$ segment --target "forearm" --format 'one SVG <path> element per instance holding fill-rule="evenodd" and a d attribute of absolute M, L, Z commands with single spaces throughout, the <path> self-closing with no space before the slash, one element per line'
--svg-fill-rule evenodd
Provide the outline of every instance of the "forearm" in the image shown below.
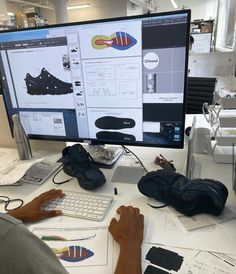
<path fill-rule="evenodd" d="M 6 214 L 18 219 L 20 219 L 20 217 L 16 211 L 14 210 L 10 210 L 12 211 L 8 211 Z"/>
<path fill-rule="evenodd" d="M 21 211 L 23 210 L 17 209 L 16 210 L 12 210 L 7 212 L 6 214 L 7 214 L 24 222 L 25 220 L 24 212 Z"/>
<path fill-rule="evenodd" d="M 141 247 L 130 246 L 130 247 L 124 245 L 120 247 L 120 252 L 116 268 L 115 273 L 116 274 L 140 274 L 142 273 L 141 266 Z"/>

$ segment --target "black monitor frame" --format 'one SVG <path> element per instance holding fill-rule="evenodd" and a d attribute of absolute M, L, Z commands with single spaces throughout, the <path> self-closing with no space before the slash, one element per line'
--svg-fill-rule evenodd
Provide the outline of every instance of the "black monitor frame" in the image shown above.
<path fill-rule="evenodd" d="M 179 11 L 167 12 L 148 14 L 134 16 L 111 18 L 79 22 L 68 23 L 62 24 L 56 24 L 48 26 L 43 26 L 35 28 L 13 29 L 0 31 L 0 36 L 2 32 L 3 33 L 9 33 L 25 31 L 29 30 L 29 31 L 41 29 L 55 28 L 60 27 L 78 26 L 86 24 L 101 23 L 109 22 L 113 21 L 115 22 L 123 20 L 141 19 L 151 17 L 183 14 L 187 14 L 187 29 L 185 61 L 184 87 L 184 92 L 183 96 L 184 96 L 183 104 L 182 119 L 183 125 L 181 129 L 181 141 L 178 146 L 169 144 L 165 144 L 145 143 L 140 141 L 132 142 L 134 143 L 106 140 L 88 139 L 83 138 L 73 139 L 68 138 L 59 136 L 55 137 L 56 136 L 34 135 L 29 135 L 29 139 L 42 140 L 65 141 L 87 142 L 94 144 L 104 144 L 127 145 L 141 146 L 154 147 L 160 147 L 180 149 L 184 147 L 184 129 L 185 121 L 186 99 L 187 79 L 188 67 L 189 39 L 191 16 L 191 10 L 181 10 Z M 9 115 L 8 109 L 6 109 L 8 116 L 9 124 L 12 132 L 13 125 L 11 119 Z M 3 90 L 3 94 L 5 105 L 7 105 L 6 98 L 4 94 L 4 88 Z M 1 70 L 0 75 L 1 77 Z"/>

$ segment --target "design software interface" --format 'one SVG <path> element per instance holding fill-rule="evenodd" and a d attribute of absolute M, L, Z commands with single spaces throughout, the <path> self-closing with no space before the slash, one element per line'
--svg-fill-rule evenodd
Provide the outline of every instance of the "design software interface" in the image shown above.
<path fill-rule="evenodd" d="M 138 143 L 178 147 L 181 143 L 184 117 L 184 91 L 186 67 L 186 47 L 188 40 L 188 14 L 184 13 L 131 19 L 52 27 L 38 29 L 0 33 L 0 68 L 5 100 L 9 117 L 15 113 L 19 113 L 23 126 L 30 137 L 64 140 L 70 140 L 87 139 L 126 143 Z"/>

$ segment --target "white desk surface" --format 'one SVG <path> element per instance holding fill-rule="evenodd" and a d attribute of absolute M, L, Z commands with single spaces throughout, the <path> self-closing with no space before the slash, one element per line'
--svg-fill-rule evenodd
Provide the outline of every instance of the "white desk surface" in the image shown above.
<path fill-rule="evenodd" d="M 115 214 L 116 209 L 121 205 L 132 205 L 140 208 L 142 213 L 147 216 L 149 207 L 147 205 L 147 198 L 138 191 L 137 184 L 130 184 L 127 177 L 127 183 L 113 183 L 111 180 L 114 170 L 114 169 L 102 169 L 105 175 L 107 180 L 106 184 L 93 192 L 110 195 L 114 196 L 114 201 L 105 219 L 108 223 Z M 232 190 L 232 168 L 230 164 L 217 164 L 213 162 L 210 155 L 203 155 L 197 154 L 196 159 L 202 164 L 201 173 L 201 178 L 210 178 L 218 180 L 222 182 L 227 186 L 229 193 L 227 204 L 236 209 L 236 198 L 234 193 Z M 169 160 L 173 160 L 177 171 L 184 174 L 184 168 L 186 161 L 186 148 L 181 150 L 140 147 L 130 147 L 142 161 L 149 172 L 160 168 L 153 163 L 153 162 L 156 155 L 162 154 L 166 158 Z M 0 195 L 7 195 L 13 198 L 22 198 L 26 202 L 30 201 L 31 199 L 39 194 L 52 188 L 58 188 L 66 190 L 83 191 L 78 184 L 77 180 L 75 179 L 61 186 L 57 186 L 49 179 L 43 185 L 39 186 L 30 185 L 14 186 L 8 186 L 0 187 Z M 0 148 L 0 158 L 2 164 L 6 159 L 10 162 L 17 158 L 17 153 L 15 149 L 10 149 Z M 47 223 L 68 221 L 79 222 L 83 221 L 80 219 L 65 217 L 57 217 L 42 221 Z M 125 165 L 129 165 L 133 166 L 138 165 L 133 156 L 123 156 L 123 159 L 118 162 L 119 166 L 123 160 Z M 37 152 L 32 154 L 35 157 L 46 157 L 49 152 Z M 58 174 L 57 180 L 62 180 L 67 177 L 63 173 Z M 58 154 L 50 154 L 50 157 L 60 158 Z M 116 187 L 118 191 L 118 195 L 114 195 L 114 187 Z M 146 217 L 145 222 L 148 221 Z"/>

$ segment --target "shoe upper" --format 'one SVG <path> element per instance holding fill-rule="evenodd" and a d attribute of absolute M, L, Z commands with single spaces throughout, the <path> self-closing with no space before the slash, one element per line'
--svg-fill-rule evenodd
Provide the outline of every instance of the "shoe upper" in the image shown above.
<path fill-rule="evenodd" d="M 41 71 L 40 75 L 36 77 L 31 76 L 28 72 L 26 75 L 25 82 L 26 82 L 27 92 L 31 95 L 47 95 L 45 94 L 54 95 L 58 95 L 71 93 L 73 92 L 73 88 L 71 83 L 68 83 L 61 80 L 57 78 L 51 74 L 44 68 Z"/>
<path fill-rule="evenodd" d="M 208 213 L 216 215 L 220 214 L 224 208 L 228 195 L 228 191 L 224 184 L 218 181 L 210 179 L 199 179 L 189 180 L 184 176 L 180 174 L 176 173 L 172 171 L 162 170 L 151 172 L 142 177 L 138 184 L 139 191 L 148 197 L 152 197 L 166 204 L 173 206 L 177 210 L 185 215 L 190 216 L 200 213 Z"/>
<path fill-rule="evenodd" d="M 87 190 L 91 190 L 96 188 L 102 185 L 106 182 L 105 176 L 103 174 L 95 165 L 92 158 L 88 152 L 84 149 L 82 145 L 78 144 L 77 144 L 70 147 L 70 146 L 63 149 L 62 153 L 63 157 L 62 162 L 63 160 L 63 169 L 65 173 L 73 177 L 76 177 L 81 187 Z"/>

